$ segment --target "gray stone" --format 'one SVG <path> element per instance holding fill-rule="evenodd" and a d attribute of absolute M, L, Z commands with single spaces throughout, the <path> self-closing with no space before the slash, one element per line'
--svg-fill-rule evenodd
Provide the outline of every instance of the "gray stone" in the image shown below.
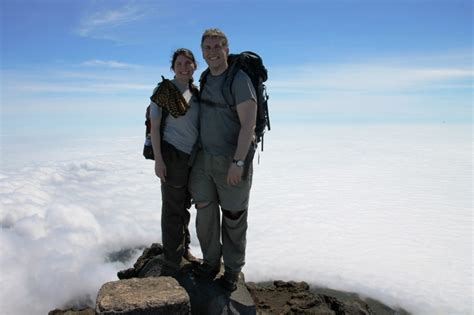
<path fill-rule="evenodd" d="M 88 309 L 77 310 L 71 309 L 65 310 L 61 310 L 57 309 L 49 312 L 48 315 L 95 315 L 95 310 L 91 308 L 86 308 Z"/>
<path fill-rule="evenodd" d="M 148 260 L 146 264 L 138 271 L 137 276 L 138 278 L 157 277 L 161 276 L 161 274 L 163 267 L 163 263 L 164 259 L 163 255 L 159 255 Z"/>
<path fill-rule="evenodd" d="M 149 248 L 145 248 L 141 256 L 137 260 L 133 267 L 134 268 L 129 268 L 118 272 L 117 275 L 119 279 L 128 279 L 136 277 L 142 278 L 143 273 L 142 270 L 149 262 L 149 261 L 162 254 L 163 250 L 162 245 L 157 243 L 153 243 Z M 157 270 L 157 277 L 159 274 L 161 270 Z"/>
<path fill-rule="evenodd" d="M 190 300 L 188 294 L 178 283 L 175 279 L 168 277 L 150 277 L 148 278 L 136 278 L 109 282 L 103 285 L 99 291 L 96 303 L 96 314 L 105 315 L 116 315 L 169 314 L 190 314 Z"/>

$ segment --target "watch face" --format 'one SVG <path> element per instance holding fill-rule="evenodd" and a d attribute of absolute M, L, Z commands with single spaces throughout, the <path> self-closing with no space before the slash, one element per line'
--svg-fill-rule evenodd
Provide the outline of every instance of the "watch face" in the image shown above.
<path fill-rule="evenodd" d="M 237 166 L 242 167 L 244 166 L 244 161 L 240 160 L 239 160 L 236 162 Z"/>

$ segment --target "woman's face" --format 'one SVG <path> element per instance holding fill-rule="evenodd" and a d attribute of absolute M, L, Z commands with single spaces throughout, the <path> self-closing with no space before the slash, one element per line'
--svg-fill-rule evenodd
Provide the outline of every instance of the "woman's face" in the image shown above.
<path fill-rule="evenodd" d="M 192 60 L 187 57 L 183 55 L 179 55 L 176 59 L 173 68 L 174 71 L 176 76 L 176 79 L 180 81 L 187 82 L 193 77 L 193 74 L 196 69 L 196 67 Z"/>

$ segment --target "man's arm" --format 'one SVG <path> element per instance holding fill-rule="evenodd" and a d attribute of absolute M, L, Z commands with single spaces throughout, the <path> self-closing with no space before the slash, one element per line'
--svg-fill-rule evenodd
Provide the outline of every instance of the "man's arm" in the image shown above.
<path fill-rule="evenodd" d="M 233 158 L 236 160 L 244 160 L 247 154 L 254 137 L 254 133 L 257 110 L 257 106 L 256 102 L 252 99 L 239 103 L 236 107 L 239 119 L 241 126 L 238 138 L 238 142 L 236 151 Z M 243 167 L 239 167 L 233 162 L 229 168 L 227 179 L 227 183 L 230 185 L 236 185 L 242 180 Z"/>
<path fill-rule="evenodd" d="M 162 158 L 161 149 L 161 139 L 160 130 L 162 110 L 155 103 L 150 105 L 156 107 L 152 110 L 159 110 L 159 115 L 154 114 L 156 113 L 151 113 L 150 117 L 151 125 L 151 138 L 154 156 L 155 162 L 155 174 L 165 183 L 166 171 L 166 166 Z"/>

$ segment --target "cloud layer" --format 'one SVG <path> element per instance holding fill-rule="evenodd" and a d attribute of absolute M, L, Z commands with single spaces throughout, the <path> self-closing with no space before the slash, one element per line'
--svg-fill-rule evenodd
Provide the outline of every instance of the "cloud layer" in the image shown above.
<path fill-rule="evenodd" d="M 470 127 L 443 125 L 419 126 L 349 126 L 329 127 L 278 125 L 266 136 L 265 149 L 256 165 L 249 217 L 247 264 L 244 270 L 247 281 L 262 281 L 271 279 L 304 280 L 314 285 L 358 292 L 381 300 L 393 306 L 401 306 L 416 314 L 467 314 L 471 309 L 469 293 L 472 289 L 472 262 L 470 251 L 472 247 L 471 179 L 472 172 Z M 96 137 L 79 141 L 70 138 L 65 145 L 53 146 L 43 145 L 43 150 L 35 150 L 40 158 L 17 155 L 15 160 L 23 160 L 22 167 L 6 161 L 0 177 L 0 222 L 1 278 L 3 309 L 9 314 L 43 314 L 52 309 L 77 304 L 92 304 L 100 284 L 116 279 L 116 272 L 131 265 L 139 252 L 125 262 L 110 261 L 111 253 L 160 241 L 159 182 L 153 175 L 152 163 L 141 156 L 142 138 L 111 137 L 101 140 Z M 193 251 L 199 253 L 194 225 L 191 225 Z M 192 223 L 196 213 L 192 210 Z"/>

